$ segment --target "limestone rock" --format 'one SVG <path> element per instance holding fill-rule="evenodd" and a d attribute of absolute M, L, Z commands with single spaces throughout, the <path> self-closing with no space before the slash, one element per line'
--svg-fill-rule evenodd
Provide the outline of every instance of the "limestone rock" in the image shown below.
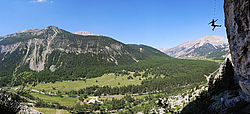
<path fill-rule="evenodd" d="M 22 107 L 21 105 L 21 110 L 17 113 L 20 114 L 42 114 L 42 113 L 38 111 L 27 106 L 23 105 Z"/>
<path fill-rule="evenodd" d="M 249 0 L 224 0 L 225 21 L 227 36 L 229 43 L 230 52 L 232 56 L 232 60 L 234 64 L 235 68 L 234 67 L 235 72 L 235 76 L 242 90 L 246 97 L 244 98 L 246 101 L 249 100 L 250 96 L 250 63 L 250 36 L 249 32 L 250 28 L 249 26 L 250 20 L 249 11 L 250 13 L 249 4 Z"/>

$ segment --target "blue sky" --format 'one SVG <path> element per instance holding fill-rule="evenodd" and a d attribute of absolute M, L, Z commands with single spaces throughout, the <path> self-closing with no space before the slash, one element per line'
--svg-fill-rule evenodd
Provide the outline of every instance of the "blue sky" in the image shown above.
<path fill-rule="evenodd" d="M 216 16 L 219 20 L 218 23 L 223 24 L 222 28 L 217 29 L 213 32 L 208 24 L 213 17 L 214 3 L 215 0 L 0 0 L 0 36 L 20 31 L 26 29 L 38 28 L 40 29 L 49 25 L 53 25 L 68 31 L 73 32 L 81 30 L 88 31 L 94 33 L 108 36 L 125 43 L 131 43 L 144 44 L 158 48 L 170 48 L 187 41 L 194 40 L 204 36 L 222 36 L 226 37 L 226 34 L 224 25 L 223 0 L 216 0 Z"/>

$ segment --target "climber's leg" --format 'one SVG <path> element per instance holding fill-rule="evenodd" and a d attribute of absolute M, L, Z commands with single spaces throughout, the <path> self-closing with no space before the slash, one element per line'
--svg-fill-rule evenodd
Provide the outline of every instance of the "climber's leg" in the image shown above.
<path fill-rule="evenodd" d="M 215 31 L 213 30 L 217 27 L 215 26 L 214 25 L 212 30 Z"/>

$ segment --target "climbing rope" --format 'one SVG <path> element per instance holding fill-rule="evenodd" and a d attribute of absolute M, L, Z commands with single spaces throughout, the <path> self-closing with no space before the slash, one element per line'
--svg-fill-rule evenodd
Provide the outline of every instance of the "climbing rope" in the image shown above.
<path fill-rule="evenodd" d="M 216 0 L 214 0 L 214 6 L 213 17 L 215 20 L 216 16 Z"/>
<path fill-rule="evenodd" d="M 222 25 L 215 24 L 218 19 L 216 19 L 216 0 L 214 0 L 214 6 L 213 17 L 212 21 L 208 24 L 210 25 L 211 23 L 212 28 L 213 26 L 212 30 L 214 31 L 216 27 L 221 27 Z"/>

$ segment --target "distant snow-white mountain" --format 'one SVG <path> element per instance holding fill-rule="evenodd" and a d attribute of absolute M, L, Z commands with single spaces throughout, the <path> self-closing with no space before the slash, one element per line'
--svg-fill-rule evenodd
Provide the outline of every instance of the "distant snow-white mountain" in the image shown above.
<path fill-rule="evenodd" d="M 92 33 L 85 31 L 77 31 L 73 33 L 76 34 L 86 36 L 100 36 L 100 35 Z"/>
<path fill-rule="evenodd" d="M 226 38 L 219 36 L 206 36 L 194 41 L 189 41 L 172 48 L 168 49 L 162 48 L 159 49 L 170 56 L 178 58 L 198 58 L 203 57 L 207 58 L 218 59 L 219 60 L 224 58 L 229 52 L 228 42 Z"/>

